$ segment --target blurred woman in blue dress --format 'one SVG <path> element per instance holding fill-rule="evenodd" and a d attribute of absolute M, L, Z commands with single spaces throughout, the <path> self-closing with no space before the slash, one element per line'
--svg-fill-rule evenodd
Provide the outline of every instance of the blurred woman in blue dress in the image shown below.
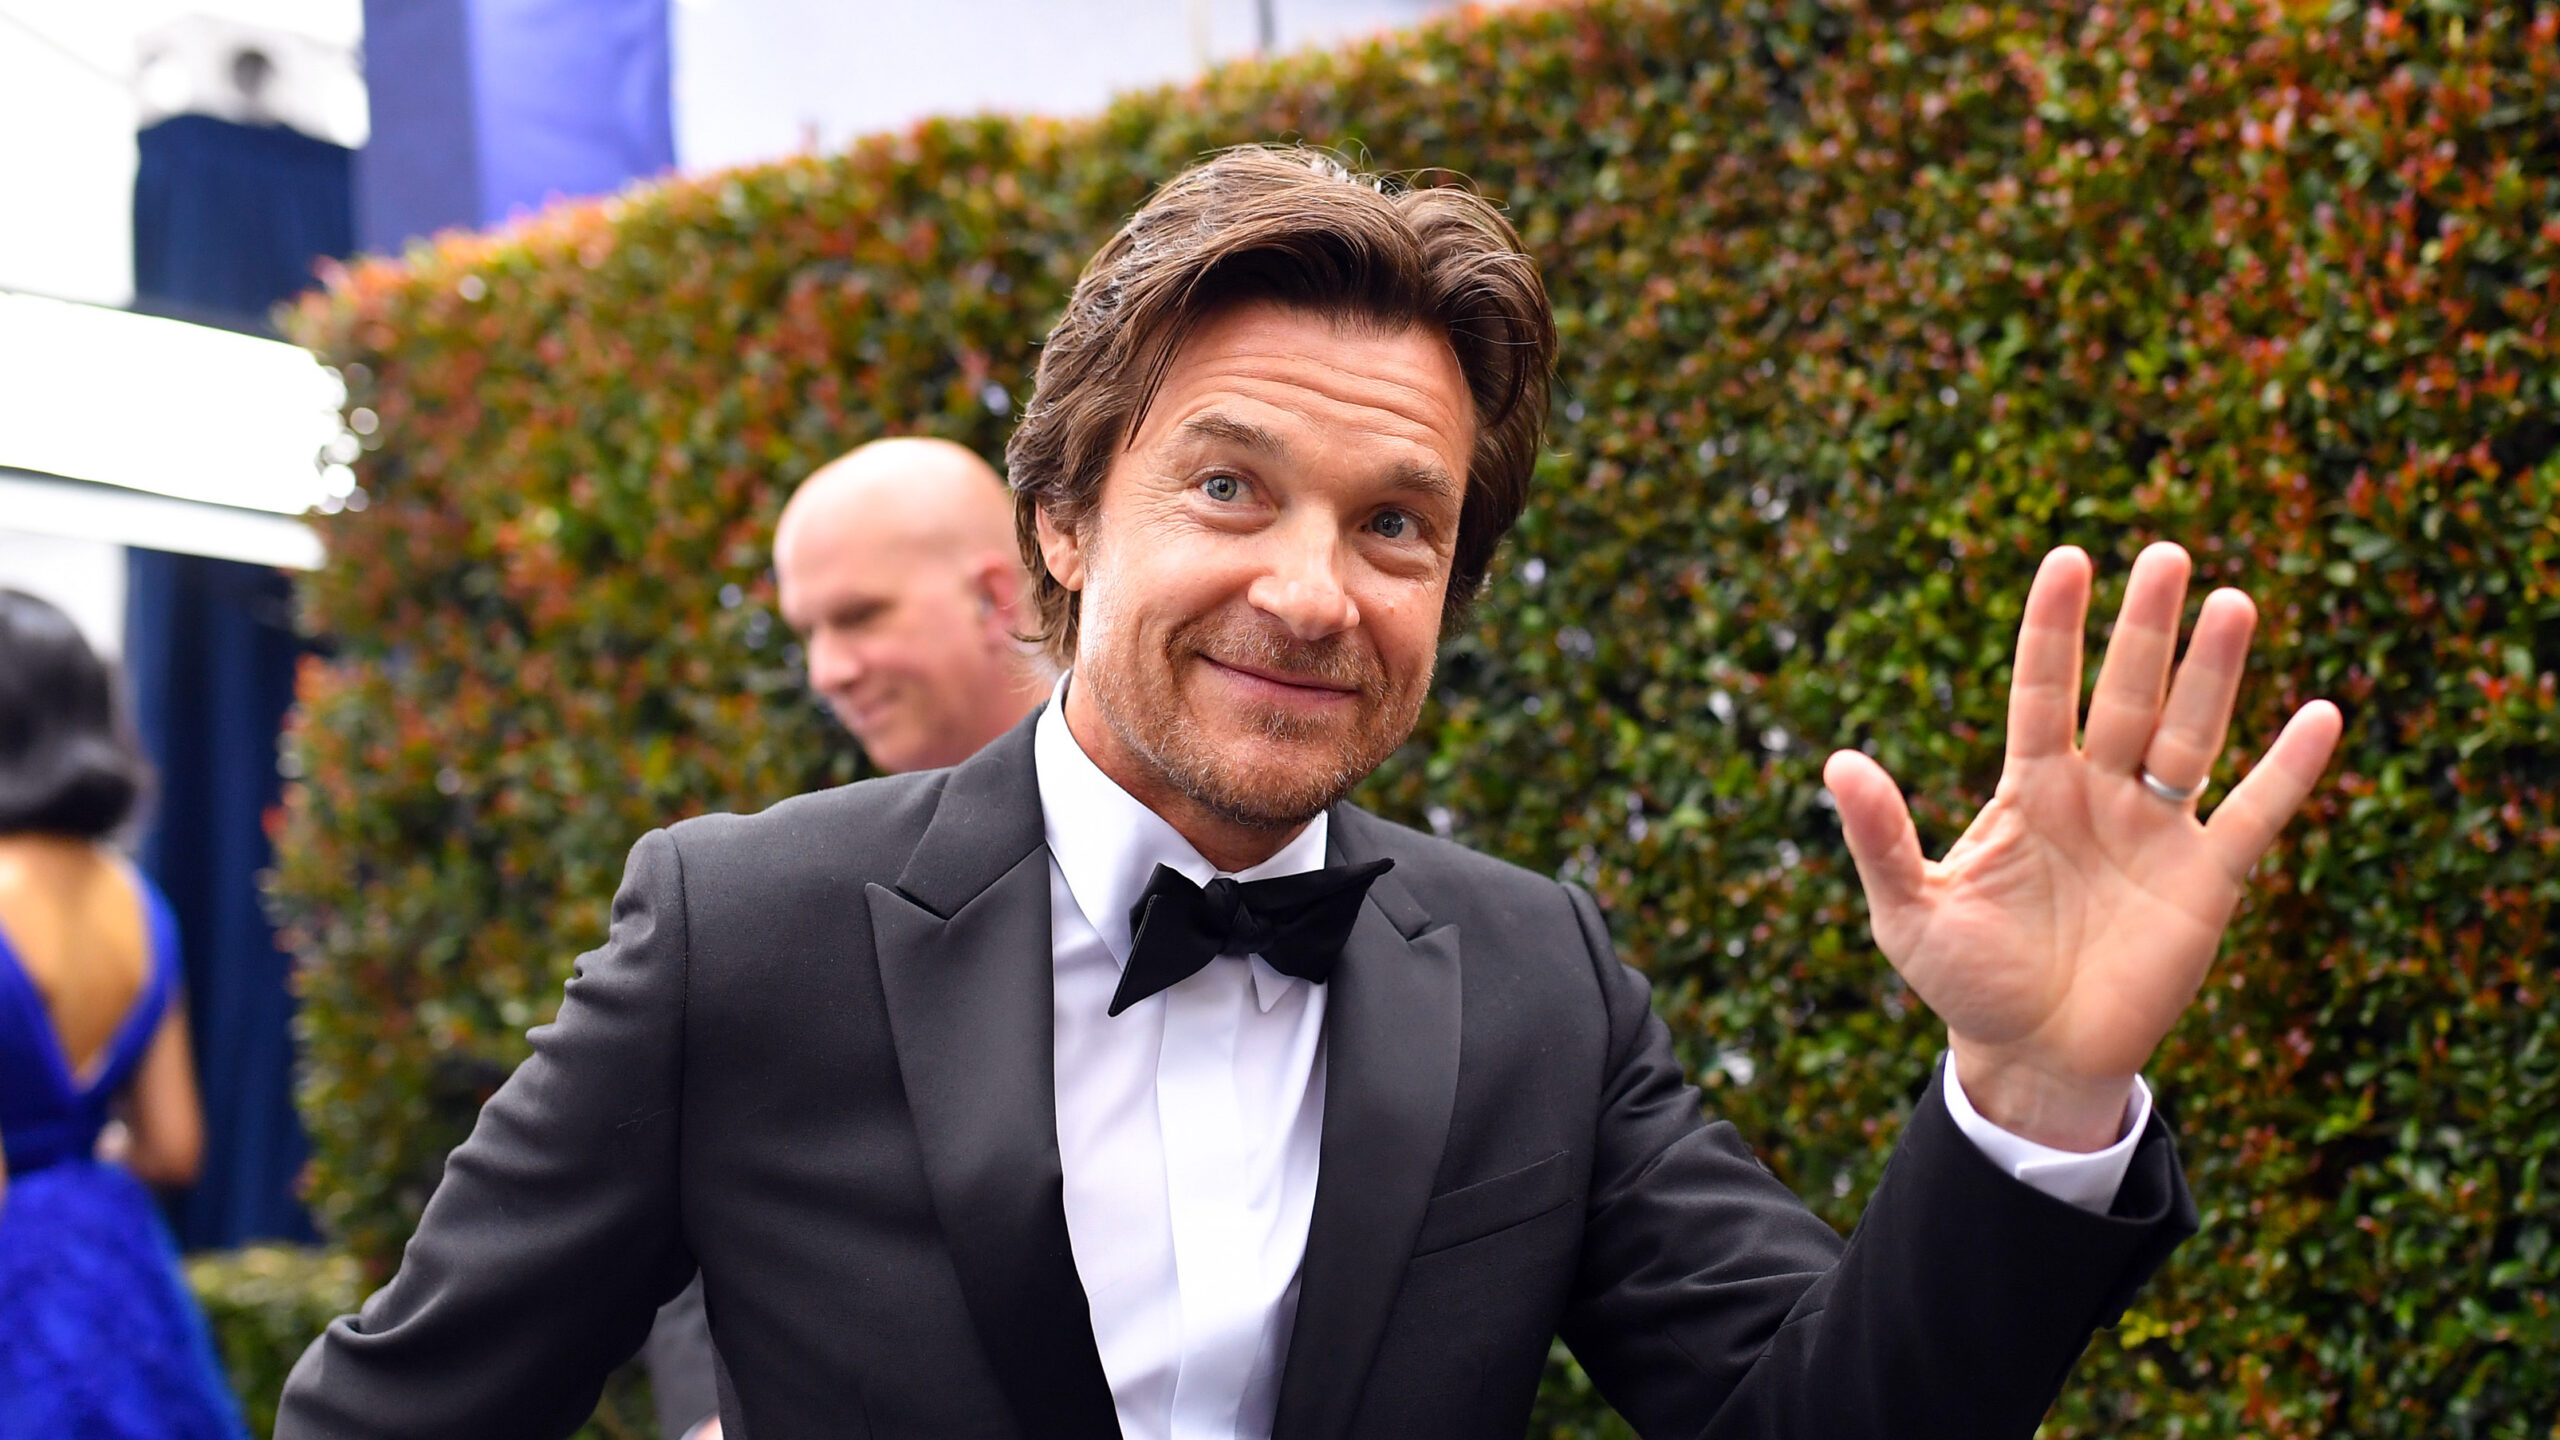
<path fill-rule="evenodd" d="M 65 615 L 47 602 L 0 589 L 0 1142 L 5 1142 L 5 1186 L 0 1188 L 0 1436 L 128 1440 L 241 1440 L 246 1435 L 148 1186 L 185 1185 L 198 1171 L 203 1132 L 181 1002 L 177 938 L 167 904 L 107 841 L 133 812 L 148 770 L 119 719 L 110 674 Z"/>

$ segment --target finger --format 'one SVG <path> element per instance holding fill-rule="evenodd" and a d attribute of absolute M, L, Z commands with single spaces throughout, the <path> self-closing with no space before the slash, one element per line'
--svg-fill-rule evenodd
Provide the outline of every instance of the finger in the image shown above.
<path fill-rule="evenodd" d="M 1824 781 L 1834 798 L 1846 841 L 1874 916 L 1915 902 L 1919 897 L 1926 867 L 1909 811 L 1897 785 L 1875 760 L 1853 749 L 1834 752 L 1825 765 Z"/>
<path fill-rule="evenodd" d="M 2234 881 L 2244 879 L 2319 780 L 2338 741 L 2344 723 L 2336 705 L 2317 699 L 2296 712 L 2260 761 L 2215 810 L 2204 829 Z"/>
<path fill-rule="evenodd" d="M 2240 591 L 2225 588 L 2211 593 L 2204 603 L 2141 765 L 2162 781 L 2183 791 L 2206 779 L 2224 746 L 2256 619 L 2255 605 Z"/>
<path fill-rule="evenodd" d="M 2090 763 L 2105 772 L 2129 775 L 2137 767 L 2157 724 L 2173 658 L 2190 564 L 2184 549 L 2168 541 L 2147 546 L 2135 562 L 2091 700 L 2082 748 Z"/>
<path fill-rule="evenodd" d="M 2007 723 L 2006 756 L 2012 762 L 2069 753 L 2075 740 L 2091 566 L 2087 555 L 2076 546 L 2062 546 L 2050 551 L 2041 563 L 2026 602 L 2017 645 Z"/>

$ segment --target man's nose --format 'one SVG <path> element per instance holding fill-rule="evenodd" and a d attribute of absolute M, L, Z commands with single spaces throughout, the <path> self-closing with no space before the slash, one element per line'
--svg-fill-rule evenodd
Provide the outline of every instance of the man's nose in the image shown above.
<path fill-rule="evenodd" d="M 1271 566 L 1248 588 L 1248 602 L 1281 622 L 1298 641 L 1315 641 L 1352 629 L 1359 623 L 1359 612 L 1345 582 L 1346 551 L 1333 524 L 1301 522 L 1269 537 L 1276 550 Z"/>
<path fill-rule="evenodd" d="M 812 636 L 807 646 L 808 679 L 811 688 L 823 694 L 831 694 L 857 683 L 863 672 L 858 646 L 821 632 Z"/>

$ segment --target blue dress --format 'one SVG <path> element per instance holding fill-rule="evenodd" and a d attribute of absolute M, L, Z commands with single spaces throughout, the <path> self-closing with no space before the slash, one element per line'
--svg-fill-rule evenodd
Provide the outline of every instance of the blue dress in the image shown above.
<path fill-rule="evenodd" d="M 41 998 L 4 933 L 0 935 L 0 1141 L 4 1141 L 9 1183 L 0 1205 L 0 1437 L 68 1436 L 88 1440 L 244 1440 L 248 1433 L 220 1373 L 204 1322 L 184 1286 L 172 1243 L 150 1193 L 124 1169 L 91 1158 L 114 1096 L 129 1084 L 171 1004 L 178 973 L 175 926 L 164 899 L 137 877 L 149 923 L 151 962 L 144 990 L 88 1077 L 74 1076 Z"/>

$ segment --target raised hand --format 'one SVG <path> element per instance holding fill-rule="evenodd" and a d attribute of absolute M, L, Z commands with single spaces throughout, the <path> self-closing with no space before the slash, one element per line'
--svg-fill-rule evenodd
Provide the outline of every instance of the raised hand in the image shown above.
<path fill-rule="evenodd" d="M 2181 547 L 2160 542 L 2138 557 L 2078 743 L 2079 694 L 2092 562 L 2076 547 L 2057 548 L 2044 559 L 2028 597 L 2015 660 L 2003 773 L 1993 797 L 1942 860 L 1926 859 L 1898 787 L 1875 761 L 1857 751 L 1837 751 L 1824 768 L 1867 899 L 1876 942 L 1914 991 L 1945 1022 L 1968 1099 L 1995 1125 L 2060 1149 L 2095 1151 L 2117 1140 L 2132 1079 L 2200 987 L 2250 871 L 2320 777 L 2342 728 L 2338 709 L 2323 699 L 2298 710 L 2255 768 L 2199 823 L 2195 801 L 2223 747 L 2256 617 L 2247 595 L 2227 588 L 2208 596 L 2171 684 L 2190 561 Z"/>

